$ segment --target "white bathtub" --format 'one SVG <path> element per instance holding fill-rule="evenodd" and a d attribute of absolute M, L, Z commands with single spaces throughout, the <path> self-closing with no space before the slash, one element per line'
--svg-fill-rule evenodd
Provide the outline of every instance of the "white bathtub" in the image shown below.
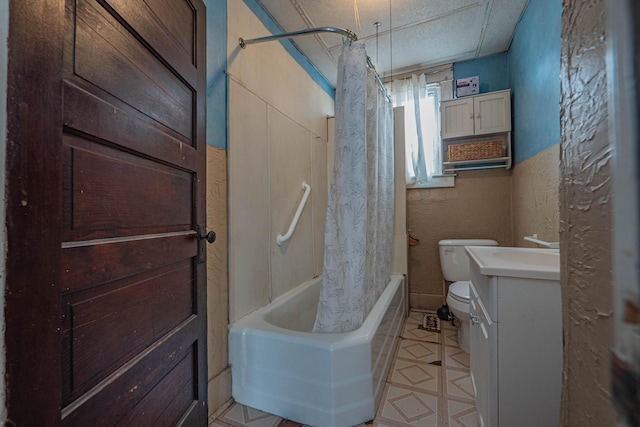
<path fill-rule="evenodd" d="M 304 284 L 259 310 L 244 317 L 231 325 L 229 336 L 230 363 L 232 371 L 232 390 L 234 401 L 307 425 L 323 427 L 348 427 L 373 419 L 380 400 L 405 315 L 403 275 L 394 275 L 362 326 L 354 332 L 329 334 L 312 333 L 322 280 L 318 278 Z"/>

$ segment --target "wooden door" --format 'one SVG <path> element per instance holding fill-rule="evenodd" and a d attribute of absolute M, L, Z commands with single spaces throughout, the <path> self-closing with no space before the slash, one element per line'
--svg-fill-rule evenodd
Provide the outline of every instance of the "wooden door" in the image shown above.
<path fill-rule="evenodd" d="M 202 0 L 12 0 L 10 6 L 8 101 L 6 326 L 7 400 L 8 417 L 15 425 L 114 426 L 207 425 L 206 281 L 204 256 L 196 230 L 205 230 L 205 10 Z"/>

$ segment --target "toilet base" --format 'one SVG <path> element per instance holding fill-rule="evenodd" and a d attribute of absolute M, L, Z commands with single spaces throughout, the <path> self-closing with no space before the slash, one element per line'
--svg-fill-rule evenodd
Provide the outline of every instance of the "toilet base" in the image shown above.
<path fill-rule="evenodd" d="M 469 308 L 469 303 L 464 303 L 454 298 L 448 293 L 447 302 L 450 311 L 455 317 L 455 322 L 458 327 L 457 338 L 459 347 L 465 352 L 469 354 L 470 350 L 470 331 Z"/>
<path fill-rule="evenodd" d="M 459 325 L 457 329 L 457 339 L 459 348 L 468 354 L 469 354 L 470 346 L 470 338 L 469 329 L 470 325 L 468 320 L 465 322 L 456 317 L 457 324 Z"/>

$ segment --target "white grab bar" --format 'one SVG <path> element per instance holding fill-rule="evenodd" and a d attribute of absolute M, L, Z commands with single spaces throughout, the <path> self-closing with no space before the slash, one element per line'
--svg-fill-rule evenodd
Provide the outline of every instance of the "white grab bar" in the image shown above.
<path fill-rule="evenodd" d="M 303 181 L 302 184 L 302 189 L 304 190 L 304 194 L 286 234 L 284 235 L 279 234 L 276 239 L 277 244 L 280 245 L 290 239 L 296 227 L 309 195 L 311 191 L 311 187 L 307 183 Z"/>
<path fill-rule="evenodd" d="M 543 246 L 553 249 L 558 249 L 559 247 L 559 242 L 549 242 L 543 241 L 538 239 L 538 235 L 534 234 L 533 236 L 526 236 L 525 235 L 524 240 Z"/>

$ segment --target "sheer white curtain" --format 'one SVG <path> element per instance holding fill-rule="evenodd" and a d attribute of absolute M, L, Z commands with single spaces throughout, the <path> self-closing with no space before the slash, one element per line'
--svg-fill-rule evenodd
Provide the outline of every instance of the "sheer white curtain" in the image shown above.
<path fill-rule="evenodd" d="M 325 242 L 322 289 L 314 328 L 314 332 L 346 332 L 359 328 L 388 283 L 390 274 L 394 205 L 394 163 L 392 106 L 378 86 L 373 73 L 366 65 L 366 54 L 364 41 L 350 43 L 345 42 L 339 59 L 336 102 L 334 169 L 330 187 L 325 228 Z"/>
<path fill-rule="evenodd" d="M 439 83 L 427 84 L 425 74 L 420 75 L 414 75 L 409 79 L 394 82 L 394 106 L 405 106 L 406 176 L 407 184 L 427 183 L 433 180 L 434 175 L 442 175 L 442 155 L 440 133 L 440 121 L 439 104 L 441 96 Z"/>

